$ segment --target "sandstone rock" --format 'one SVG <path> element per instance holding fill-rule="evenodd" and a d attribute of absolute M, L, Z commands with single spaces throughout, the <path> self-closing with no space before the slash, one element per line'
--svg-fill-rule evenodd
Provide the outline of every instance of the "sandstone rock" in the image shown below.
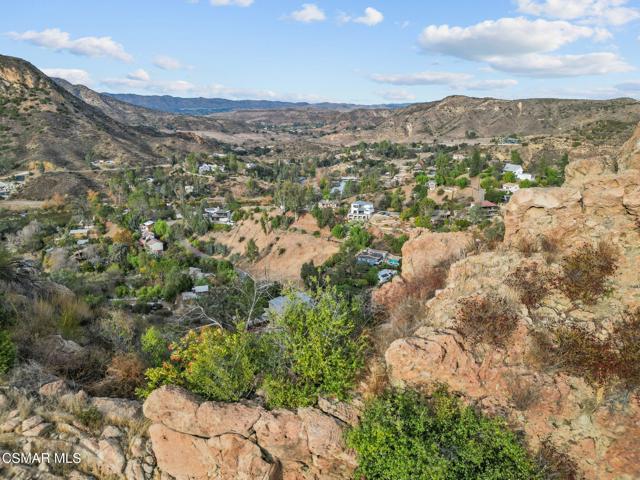
<path fill-rule="evenodd" d="M 101 435 L 102 438 L 118 438 L 122 436 L 122 434 L 121 430 L 114 426 L 110 425 L 106 427 L 105 427 Z"/>
<path fill-rule="evenodd" d="M 633 135 L 623 146 L 619 155 L 620 159 L 619 162 L 622 169 L 640 169 L 640 126 L 639 124 Z"/>
<path fill-rule="evenodd" d="M 20 418 L 18 417 L 12 417 L 14 418 L 10 418 L 3 423 L 0 427 L 0 431 L 3 433 L 11 432 L 15 430 L 22 422 Z"/>
<path fill-rule="evenodd" d="M 403 258 L 401 276 L 394 278 L 392 282 L 386 284 L 374 291 L 373 300 L 377 305 L 385 306 L 401 296 L 406 284 L 427 275 L 434 269 L 446 262 L 452 261 L 462 256 L 472 241 L 472 235 L 466 232 L 436 233 L 425 231 L 419 231 L 414 237 L 405 242 L 402 248 L 402 254 Z M 428 255 L 424 254 L 428 251 Z"/>
<path fill-rule="evenodd" d="M 329 399 L 321 397 L 318 401 L 318 408 L 323 412 L 336 418 L 349 425 L 355 426 L 359 420 L 360 412 L 354 405 L 344 402 Z"/>
<path fill-rule="evenodd" d="M 148 431 L 153 443 L 157 461 L 160 469 L 179 480 L 217 478 L 223 480 L 240 479 L 251 480 L 261 478 L 273 478 L 271 474 L 275 471 L 274 466 L 262 457 L 261 449 L 252 442 L 236 434 L 225 434 L 208 440 L 174 431 L 161 424 L 153 424 Z"/>
<path fill-rule="evenodd" d="M 227 433 L 237 433 L 245 436 L 249 436 L 253 426 L 264 410 L 259 407 L 254 407 L 238 403 L 206 402 L 200 404 L 195 396 L 180 388 L 168 386 L 164 386 L 152 392 L 143 405 L 145 416 L 153 421 L 160 422 L 176 431 L 206 437 L 211 437 Z"/>
<path fill-rule="evenodd" d="M 108 472 L 115 475 L 122 473 L 126 463 L 126 459 L 119 443 L 114 439 L 103 439 L 99 441 L 98 459 L 99 457 L 104 471 Z"/>
<path fill-rule="evenodd" d="M 132 460 L 127 463 L 124 473 L 126 480 L 145 480 L 145 473 L 139 460 Z"/>
<path fill-rule="evenodd" d="M 59 397 L 70 392 L 69 388 L 64 380 L 59 380 L 52 382 L 42 385 L 38 391 L 41 396 L 50 397 Z"/>
<path fill-rule="evenodd" d="M 146 417 L 155 422 L 161 423 L 176 431 L 200 436 L 204 436 L 202 431 L 197 422 L 197 411 L 199 407 L 198 398 L 181 388 L 173 386 L 163 386 L 152 392 L 143 404 L 143 412 Z"/>
<path fill-rule="evenodd" d="M 598 158 L 585 158 L 572 161 L 565 168 L 565 186 L 584 181 L 586 177 L 602 175 L 608 171 L 605 162 Z"/>
<path fill-rule="evenodd" d="M 102 397 L 95 397 L 90 400 L 90 402 L 104 417 L 107 421 L 117 423 L 123 423 L 140 418 L 142 410 L 140 402 L 133 400 L 121 399 Z"/>
<path fill-rule="evenodd" d="M 27 430 L 23 430 L 22 435 L 26 437 L 38 437 L 43 435 L 53 427 L 53 425 L 49 423 L 43 422 Z"/>
<path fill-rule="evenodd" d="M 36 426 L 44 422 L 44 420 L 41 416 L 37 415 L 30 417 L 22 422 L 21 427 L 22 432 L 27 431 Z"/>

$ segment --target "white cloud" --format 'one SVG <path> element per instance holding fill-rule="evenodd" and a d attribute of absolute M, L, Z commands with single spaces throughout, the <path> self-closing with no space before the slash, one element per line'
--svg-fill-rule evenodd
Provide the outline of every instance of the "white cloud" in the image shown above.
<path fill-rule="evenodd" d="M 480 91 L 491 90 L 496 90 L 508 88 L 518 85 L 518 81 L 513 79 L 498 79 L 494 80 L 484 80 L 474 81 L 464 84 L 463 87 L 469 90 L 476 90 Z"/>
<path fill-rule="evenodd" d="M 377 92 L 377 96 L 378 95 L 386 100 L 394 102 L 407 102 L 412 101 L 416 99 L 415 95 L 407 91 L 403 90 L 387 90 L 383 91 Z"/>
<path fill-rule="evenodd" d="M 326 17 L 325 13 L 315 4 L 305 3 L 307 4 L 303 4 L 301 9 L 293 12 L 287 17 L 295 21 L 306 23 L 325 21 Z"/>
<path fill-rule="evenodd" d="M 449 72 L 421 72 L 412 74 L 375 74 L 371 76 L 371 79 L 379 83 L 384 83 L 396 85 L 414 86 L 419 85 L 458 85 L 469 80 L 473 77 L 469 74 Z"/>
<path fill-rule="evenodd" d="M 379 11 L 372 7 L 366 7 L 363 15 L 358 17 L 354 17 L 344 12 L 340 12 L 338 15 L 337 20 L 339 24 L 345 24 L 351 22 L 362 24 L 369 26 L 374 26 L 380 23 L 384 20 L 384 15 Z"/>
<path fill-rule="evenodd" d="M 182 80 L 169 81 L 135 78 L 135 75 L 130 74 L 125 78 L 108 78 L 101 80 L 101 83 L 113 89 L 129 92 L 131 91 L 151 93 L 184 94 L 192 91 L 196 88 L 192 83 Z"/>
<path fill-rule="evenodd" d="M 164 55 L 159 55 L 154 57 L 153 64 L 159 68 L 166 70 L 178 70 L 184 68 L 184 65 L 178 60 L 172 57 Z"/>
<path fill-rule="evenodd" d="M 640 9 L 627 6 L 629 0 L 546 0 L 542 1 L 530 0 L 516 0 L 520 12 L 531 15 L 568 20 L 575 20 L 587 23 L 617 25 L 622 25 L 640 18 Z"/>
<path fill-rule="evenodd" d="M 610 38 L 611 34 L 606 29 L 577 25 L 561 20 L 550 21 L 541 19 L 531 20 L 519 17 L 485 21 L 468 27 L 451 27 L 447 25 L 432 25 L 425 28 L 419 38 L 419 44 L 425 51 L 444 54 L 467 60 L 485 62 L 493 69 L 535 77 L 549 76 L 553 77 L 589 75 L 598 75 L 614 72 L 630 71 L 631 67 L 619 55 L 609 52 L 596 52 L 584 54 L 564 55 L 555 55 L 549 54 L 567 45 L 582 39 L 589 39 L 593 41 L 602 41 Z"/>
<path fill-rule="evenodd" d="M 126 62 L 130 62 L 134 59 L 130 54 L 125 51 L 123 46 L 115 41 L 110 37 L 98 37 L 90 36 L 71 39 L 70 34 L 57 28 L 47 29 L 39 32 L 31 30 L 22 33 L 14 32 L 9 32 L 7 35 L 11 38 L 18 40 L 25 41 L 34 45 L 59 51 L 66 51 L 75 55 L 79 55 L 93 57 L 109 57 Z"/>
<path fill-rule="evenodd" d="M 353 19 L 353 22 L 363 24 L 369 26 L 374 26 L 380 23 L 384 20 L 383 14 L 379 11 L 372 7 L 366 7 L 364 13 L 364 15 Z"/>
<path fill-rule="evenodd" d="M 371 76 L 371 79 L 379 83 L 383 83 L 395 85 L 413 86 L 444 85 L 456 89 L 481 90 L 494 90 L 508 88 L 518 84 L 517 80 L 511 79 L 475 80 L 471 74 L 452 72 L 420 72 L 411 74 L 375 74 Z"/>
<path fill-rule="evenodd" d="M 556 55 L 530 54 L 517 57 L 498 57 L 486 59 L 490 65 L 497 70 L 534 77 L 564 77 L 590 75 L 602 75 L 610 73 L 627 72 L 634 69 L 615 53 L 607 52 L 595 52 L 586 54 L 572 55 Z"/>
<path fill-rule="evenodd" d="M 150 77 L 148 73 L 143 69 L 138 69 L 133 72 L 129 73 L 126 78 L 133 80 L 137 80 L 146 82 L 150 80 Z"/>
<path fill-rule="evenodd" d="M 252 5 L 254 0 L 210 0 L 211 5 L 216 7 L 223 6 L 229 6 L 248 7 Z"/>
<path fill-rule="evenodd" d="M 511 56 L 529 53 L 544 52 L 550 52 L 570 43 L 583 38 L 592 38 L 596 35 L 596 31 L 589 27 L 574 25 L 566 21 L 528 20 L 522 17 L 484 21 L 469 27 L 451 27 L 447 25 L 431 25 L 425 28 L 419 38 L 419 44 L 426 51 L 441 53 L 471 60 L 481 60 L 489 56 Z"/>
<path fill-rule="evenodd" d="M 80 69 L 54 68 L 43 68 L 41 71 L 50 77 L 62 78 L 73 84 L 81 84 L 86 86 L 91 85 L 92 81 L 90 75 L 87 71 Z"/>

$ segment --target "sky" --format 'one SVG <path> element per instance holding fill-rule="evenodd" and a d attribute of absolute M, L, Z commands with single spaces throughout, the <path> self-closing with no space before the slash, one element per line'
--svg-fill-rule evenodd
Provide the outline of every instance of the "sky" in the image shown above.
<path fill-rule="evenodd" d="M 327 101 L 369 104 L 431 101 L 455 94 L 483 97 L 514 98 L 549 97 L 582 98 L 640 97 L 640 0 L 452 0 L 446 1 L 384 0 L 109 0 L 4 0 L 0 20 L 0 53 L 24 58 L 51 76 L 56 76 L 106 92 L 319 102 Z"/>

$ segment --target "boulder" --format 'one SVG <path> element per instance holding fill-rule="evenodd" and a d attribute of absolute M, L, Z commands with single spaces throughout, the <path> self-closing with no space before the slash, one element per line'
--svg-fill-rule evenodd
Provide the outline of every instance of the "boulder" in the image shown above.
<path fill-rule="evenodd" d="M 227 480 L 238 479 L 251 480 L 259 478 L 271 479 L 276 469 L 274 465 L 263 458 L 260 448 L 252 442 L 236 434 L 226 434 L 209 439 L 197 437 L 175 431 L 157 422 L 149 428 L 149 434 L 153 445 L 157 463 L 161 470 L 179 480 L 195 479 L 214 479 Z"/>
<path fill-rule="evenodd" d="M 41 386 L 38 392 L 41 396 L 48 397 L 60 397 L 71 392 L 69 388 L 64 380 L 60 379 L 52 382 L 47 383 Z"/>
<path fill-rule="evenodd" d="M 126 463 L 126 458 L 120 445 L 116 439 L 101 439 L 98 444 L 98 450 L 97 455 L 100 460 L 103 470 L 113 475 L 118 475 L 122 473 Z"/>
<path fill-rule="evenodd" d="M 104 416 L 105 420 L 115 423 L 124 423 L 141 418 L 142 408 L 140 402 L 133 400 L 114 398 L 100 397 L 90 398 L 89 403 L 97 409 Z"/>

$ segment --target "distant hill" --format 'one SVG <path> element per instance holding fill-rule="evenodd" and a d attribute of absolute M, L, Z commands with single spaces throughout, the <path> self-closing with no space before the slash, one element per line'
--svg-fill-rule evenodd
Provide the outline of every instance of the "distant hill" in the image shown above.
<path fill-rule="evenodd" d="M 206 115 L 223 112 L 231 112 L 243 110 L 271 110 L 294 109 L 343 110 L 351 110 L 359 108 L 401 108 L 408 104 L 370 105 L 361 105 L 345 103 L 332 103 L 328 102 L 318 103 L 257 100 L 232 100 L 220 98 L 188 98 L 165 95 L 145 95 L 104 93 L 111 97 L 130 104 L 150 109 L 173 113 L 193 115 Z"/>
<path fill-rule="evenodd" d="M 523 136 L 532 135 L 572 136 L 576 141 L 585 140 L 598 144 L 607 143 L 620 146 L 629 138 L 640 119 L 640 102 L 630 98 L 623 98 L 607 100 L 561 99 L 536 99 L 504 100 L 492 98 L 477 98 L 462 96 L 451 96 L 438 101 L 416 104 L 390 111 L 371 119 L 371 127 L 359 132 L 337 129 L 329 134 L 337 141 L 348 143 L 359 139 L 368 140 L 379 140 L 388 139 L 400 142 L 434 140 L 444 141 L 469 137 L 489 138 L 514 134 Z M 341 113 L 334 122 L 347 125 L 356 111 Z"/>
<path fill-rule="evenodd" d="M 178 135 L 169 135 L 147 126 L 130 126 L 118 121 L 64 89 L 27 61 L 17 58 L 0 55 L 0 172 L 27 168 L 37 162 L 45 162 L 57 168 L 76 170 L 89 168 L 91 160 L 109 159 L 126 165 L 145 164 L 164 161 L 173 153 L 199 148 L 197 142 Z"/>
<path fill-rule="evenodd" d="M 135 126 L 149 126 L 163 131 L 194 130 L 218 131 L 228 133 L 238 133 L 249 129 L 243 122 L 231 120 L 210 118 L 202 116 L 183 115 L 156 110 L 123 101 L 110 94 L 99 93 L 83 85 L 74 85 L 64 79 L 52 78 L 56 83 L 86 103 L 100 110 L 110 117 L 124 124 Z"/>

